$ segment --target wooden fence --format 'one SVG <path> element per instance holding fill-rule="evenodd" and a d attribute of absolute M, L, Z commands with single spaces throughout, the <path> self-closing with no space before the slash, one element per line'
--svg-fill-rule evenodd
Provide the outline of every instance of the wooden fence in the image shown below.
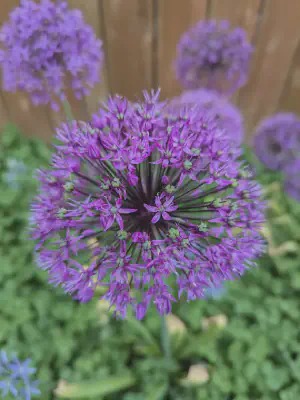
<path fill-rule="evenodd" d="M 140 95 L 141 90 L 161 87 L 164 98 L 180 94 L 180 88 L 175 78 L 172 65 L 176 52 L 176 45 L 182 33 L 192 24 L 204 18 L 227 19 L 233 24 L 244 27 L 256 50 L 252 60 L 251 74 L 248 84 L 235 95 L 233 100 L 241 109 L 245 117 L 248 138 L 250 138 L 256 123 L 262 118 L 280 110 L 300 112 L 300 0 L 68 0 L 69 6 L 82 9 L 88 23 L 92 25 L 104 43 L 105 57 L 105 65 L 102 75 L 102 83 L 96 86 L 89 97 L 79 102 L 69 92 L 69 100 L 76 118 L 85 119 L 98 109 L 99 101 L 109 93 L 119 93 L 133 99 Z M 49 141 L 57 124 L 64 118 L 62 112 L 55 113 L 48 107 L 34 107 L 24 93 L 10 93 L 0 90 L 0 129 L 9 120 L 17 124 L 26 135 L 39 136 Z M 0 25 L 6 20 L 10 11 L 20 3 L 16 0 L 1 0 L 0 13 Z"/>

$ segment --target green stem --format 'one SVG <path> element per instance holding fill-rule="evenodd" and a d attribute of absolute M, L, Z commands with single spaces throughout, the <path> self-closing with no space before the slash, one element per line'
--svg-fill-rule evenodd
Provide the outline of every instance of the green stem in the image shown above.
<path fill-rule="evenodd" d="M 171 347 L 170 338 L 168 330 L 167 323 L 165 315 L 163 315 L 162 318 L 161 332 L 161 336 L 162 346 L 164 354 L 166 361 L 170 361 L 172 356 L 171 351 Z"/>
<path fill-rule="evenodd" d="M 62 102 L 64 109 L 66 115 L 69 121 L 73 121 L 74 119 L 72 113 L 71 107 L 67 99 L 63 100 Z"/>

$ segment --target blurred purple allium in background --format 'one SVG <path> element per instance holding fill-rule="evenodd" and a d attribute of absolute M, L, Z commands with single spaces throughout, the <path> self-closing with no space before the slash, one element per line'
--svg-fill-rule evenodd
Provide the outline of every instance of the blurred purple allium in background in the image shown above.
<path fill-rule="evenodd" d="M 81 11 L 76 9 L 70 10 L 66 2 L 59 2 L 55 3 L 49 0 L 43 0 L 38 4 L 31 0 L 23 0 L 20 5 L 11 12 L 9 22 L 5 23 L 2 28 L 0 38 L 1 45 L 0 60 L 3 76 L 3 88 L 7 91 L 14 91 L 19 90 L 28 92 L 34 104 L 45 104 L 50 103 L 54 109 L 58 108 L 57 98 L 64 100 L 67 83 L 69 80 L 77 98 L 84 96 L 99 80 L 99 75 L 103 60 L 102 42 L 96 37 L 92 27 L 85 23 Z"/>
<path fill-rule="evenodd" d="M 246 32 L 241 28 L 236 28 L 232 29 L 228 21 L 220 21 L 210 20 L 208 21 L 201 21 L 192 27 L 186 32 L 182 36 L 177 46 L 177 57 L 175 63 L 177 78 L 184 88 L 189 89 L 197 89 L 203 87 L 227 94 L 231 94 L 236 90 L 245 84 L 248 78 L 250 61 L 253 49 L 246 36 Z"/>
<path fill-rule="evenodd" d="M 6 352 L 2 350 L 0 354 L 0 391 L 2 391 L 2 398 L 6 397 L 10 392 L 15 398 L 20 399 L 29 400 L 35 395 L 40 395 L 40 390 L 36 389 L 40 381 L 32 381 L 30 376 L 36 372 L 35 368 L 30 367 L 31 360 L 29 359 L 21 363 L 18 358 L 14 354 L 10 359 L 7 355 Z"/>
<path fill-rule="evenodd" d="M 196 90 L 184 91 L 181 95 L 173 99 L 169 104 L 168 109 L 179 109 L 185 105 L 192 107 L 197 107 L 197 109 L 200 113 L 204 113 L 215 121 L 218 127 L 224 131 L 224 132 L 232 142 L 232 144 L 239 145 L 242 143 L 244 135 L 243 122 L 243 118 L 239 110 L 225 97 L 211 90 L 205 89 L 200 89 Z"/>
<path fill-rule="evenodd" d="M 260 254 L 264 247 L 259 231 L 264 220 L 260 186 L 248 176 L 246 167 L 238 160 L 240 153 L 238 149 L 232 150 L 229 142 L 211 119 L 200 113 L 191 111 L 169 115 L 164 114 L 164 103 L 159 102 L 159 93 L 144 93 L 144 101 L 134 104 L 119 96 L 109 99 L 105 109 L 101 109 L 90 124 L 78 121 L 63 125 L 57 132 L 57 138 L 62 142 L 57 147 L 50 170 L 39 171 L 40 191 L 32 206 L 32 236 L 38 243 L 39 265 L 49 273 L 50 282 L 63 288 L 81 302 L 89 301 L 96 293 L 96 287 L 101 286 L 107 290 L 104 296 L 123 318 L 128 306 L 132 306 L 138 319 L 143 318 L 150 304 L 154 303 L 160 314 L 171 312 L 171 303 L 182 296 L 188 301 L 206 297 L 205 289 L 219 285 L 224 281 L 238 277 L 247 269 L 255 265 L 254 259 Z"/>
<path fill-rule="evenodd" d="M 297 152 L 299 155 L 300 147 L 300 121 L 296 115 L 292 113 L 278 113 L 271 117 L 265 119 L 261 122 L 256 130 L 254 138 L 254 149 L 257 156 L 262 163 L 268 168 L 272 170 L 282 171 L 297 158 Z M 298 140 L 298 149 L 296 146 Z"/>
<path fill-rule="evenodd" d="M 291 197 L 297 201 L 300 201 L 300 147 L 298 150 L 298 158 L 294 160 L 293 160 L 285 166 L 284 173 L 285 174 L 284 187 L 285 192 Z"/>

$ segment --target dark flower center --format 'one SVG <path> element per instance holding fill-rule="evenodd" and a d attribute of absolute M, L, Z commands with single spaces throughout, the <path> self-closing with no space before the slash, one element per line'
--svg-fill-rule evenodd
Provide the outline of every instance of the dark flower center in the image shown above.
<path fill-rule="evenodd" d="M 271 153 L 277 154 L 281 153 L 282 150 L 282 146 L 277 142 L 271 139 L 270 142 L 270 146 L 269 144 L 270 150 L 273 152 Z"/>

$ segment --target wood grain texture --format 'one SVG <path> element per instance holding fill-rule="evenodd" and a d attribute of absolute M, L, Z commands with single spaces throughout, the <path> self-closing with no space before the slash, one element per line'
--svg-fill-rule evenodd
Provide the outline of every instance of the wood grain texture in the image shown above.
<path fill-rule="evenodd" d="M 256 30 L 257 18 L 260 4 L 262 0 L 245 0 L 241 1 L 231 0 L 211 0 L 210 10 L 209 14 L 209 18 L 220 20 L 224 19 L 230 21 L 232 27 L 241 27 L 246 30 L 247 36 L 249 41 L 252 42 Z M 238 104 L 238 99 L 239 93 L 237 92 L 232 96 L 231 100 L 234 104 Z"/>
<path fill-rule="evenodd" d="M 143 89 L 151 89 L 153 84 L 152 79 L 153 32 L 153 0 L 103 0 L 103 8 L 105 24 L 105 33 L 107 49 L 107 55 L 109 70 L 109 79 L 111 92 L 127 96 L 132 100 L 140 96 Z"/>
<path fill-rule="evenodd" d="M 1 133 L 1 132 L 5 126 L 9 119 L 9 116 L 7 107 L 4 100 L 3 93 L 4 92 L 0 91 L 0 135 Z"/>
<path fill-rule="evenodd" d="M 300 43 L 298 43 L 296 53 L 290 69 L 289 75 L 282 91 L 277 109 L 277 111 L 287 111 L 294 112 L 300 115 Z"/>
<path fill-rule="evenodd" d="M 81 10 L 84 16 L 86 23 L 92 26 L 94 30 L 97 37 L 102 40 L 103 44 L 103 51 L 105 52 L 106 48 L 103 37 L 102 33 L 104 27 L 102 25 L 103 17 L 102 12 L 103 14 L 103 0 L 68 0 L 69 5 L 73 8 L 77 8 Z M 102 69 L 100 73 L 100 77 L 101 81 L 97 83 L 90 93 L 86 98 L 86 103 L 88 112 L 90 116 L 98 110 L 101 101 L 105 100 L 107 96 L 109 91 L 108 87 L 107 72 L 107 58 L 105 54 L 104 63 Z"/>
<path fill-rule="evenodd" d="M 280 0 L 266 1 L 253 60 L 252 69 L 248 83 L 241 91 L 239 98 L 239 104 L 245 116 L 247 124 L 248 137 L 253 134 L 253 129 L 259 120 L 273 113 L 277 108 L 281 93 L 284 88 L 290 66 L 299 41 L 299 34 L 300 6 L 300 2 L 289 2 L 289 6 Z"/>
<path fill-rule="evenodd" d="M 13 93 L 2 91 L 2 97 L 9 113 L 5 113 L 6 117 L 20 128 L 23 133 L 29 136 L 38 136 L 46 141 L 50 141 L 52 133 L 50 122 L 50 114 L 49 107 L 43 106 L 34 106 L 31 102 L 27 94 L 19 92 Z M 19 5 L 19 0 L 6 0 L 1 2 L 0 13 L 0 25 L 7 21 L 10 13 L 12 9 Z M 1 107 L 3 111 L 3 105 L 0 103 Z M 1 89 L 2 87 L 2 81 L 1 83 Z"/>
<path fill-rule="evenodd" d="M 255 31 L 258 12 L 261 0 L 244 0 L 240 1 L 232 0 L 211 0 L 210 13 L 209 18 L 220 20 L 220 19 L 224 19 L 229 20 L 233 27 L 238 26 L 243 28 L 246 30 L 249 40 L 252 40 Z"/>
<path fill-rule="evenodd" d="M 82 98 L 79 100 L 76 98 L 74 93 L 69 82 L 66 85 L 66 96 L 71 108 L 74 119 L 81 120 L 89 120 L 89 112 L 88 101 L 86 97 Z M 88 21 L 87 12 L 88 9 L 93 9 L 94 5 L 96 8 L 96 0 L 89 0 L 88 6 L 85 2 L 78 0 L 66 0 L 69 5 L 70 9 L 77 9 L 81 10 L 85 18 L 86 22 L 92 25 L 90 21 Z M 63 122 L 67 121 L 67 117 L 62 104 L 60 102 L 60 107 L 59 111 L 50 110 L 50 114 L 53 126 L 57 127 Z M 70 76 L 67 81 L 70 82 Z"/>
<path fill-rule="evenodd" d="M 206 0 L 158 0 L 158 77 L 159 85 L 162 90 L 162 98 L 168 98 L 179 94 L 182 89 L 176 79 L 173 64 L 176 57 L 176 46 L 182 34 L 189 29 L 190 26 L 196 23 L 201 19 L 205 19 L 207 2 Z"/>
<path fill-rule="evenodd" d="M 81 102 L 75 99 L 72 90 L 68 89 L 68 97 L 76 119 L 86 119 L 97 110 L 99 98 L 103 99 L 108 92 L 124 94 L 132 99 L 140 97 L 142 89 L 150 89 L 158 84 L 162 89 L 162 97 L 169 97 L 179 94 L 181 90 L 176 80 L 172 65 L 176 55 L 176 46 L 182 34 L 193 24 L 204 18 L 227 19 L 235 26 L 241 26 L 248 32 L 249 41 L 255 39 L 256 49 L 253 57 L 249 83 L 238 93 L 238 104 L 241 108 L 246 120 L 248 135 L 251 135 L 255 125 L 260 119 L 280 110 L 292 111 L 300 114 L 300 31 L 299 27 L 300 15 L 300 2 L 295 0 L 130 0 L 68 0 L 70 7 L 81 9 L 87 22 L 94 28 L 97 36 L 104 40 L 104 48 L 106 55 L 106 63 L 102 72 L 103 82 L 95 87 L 90 96 Z M 8 120 L 16 123 L 25 134 L 38 136 L 49 141 L 56 125 L 66 118 L 62 108 L 57 114 L 45 106 L 33 106 L 26 93 L 10 93 L 0 90 L 0 130 Z M 0 25 L 7 20 L 9 12 L 19 4 L 19 0 L 1 0 L 0 15 Z M 261 17 L 257 19 L 258 12 L 262 10 Z"/>

